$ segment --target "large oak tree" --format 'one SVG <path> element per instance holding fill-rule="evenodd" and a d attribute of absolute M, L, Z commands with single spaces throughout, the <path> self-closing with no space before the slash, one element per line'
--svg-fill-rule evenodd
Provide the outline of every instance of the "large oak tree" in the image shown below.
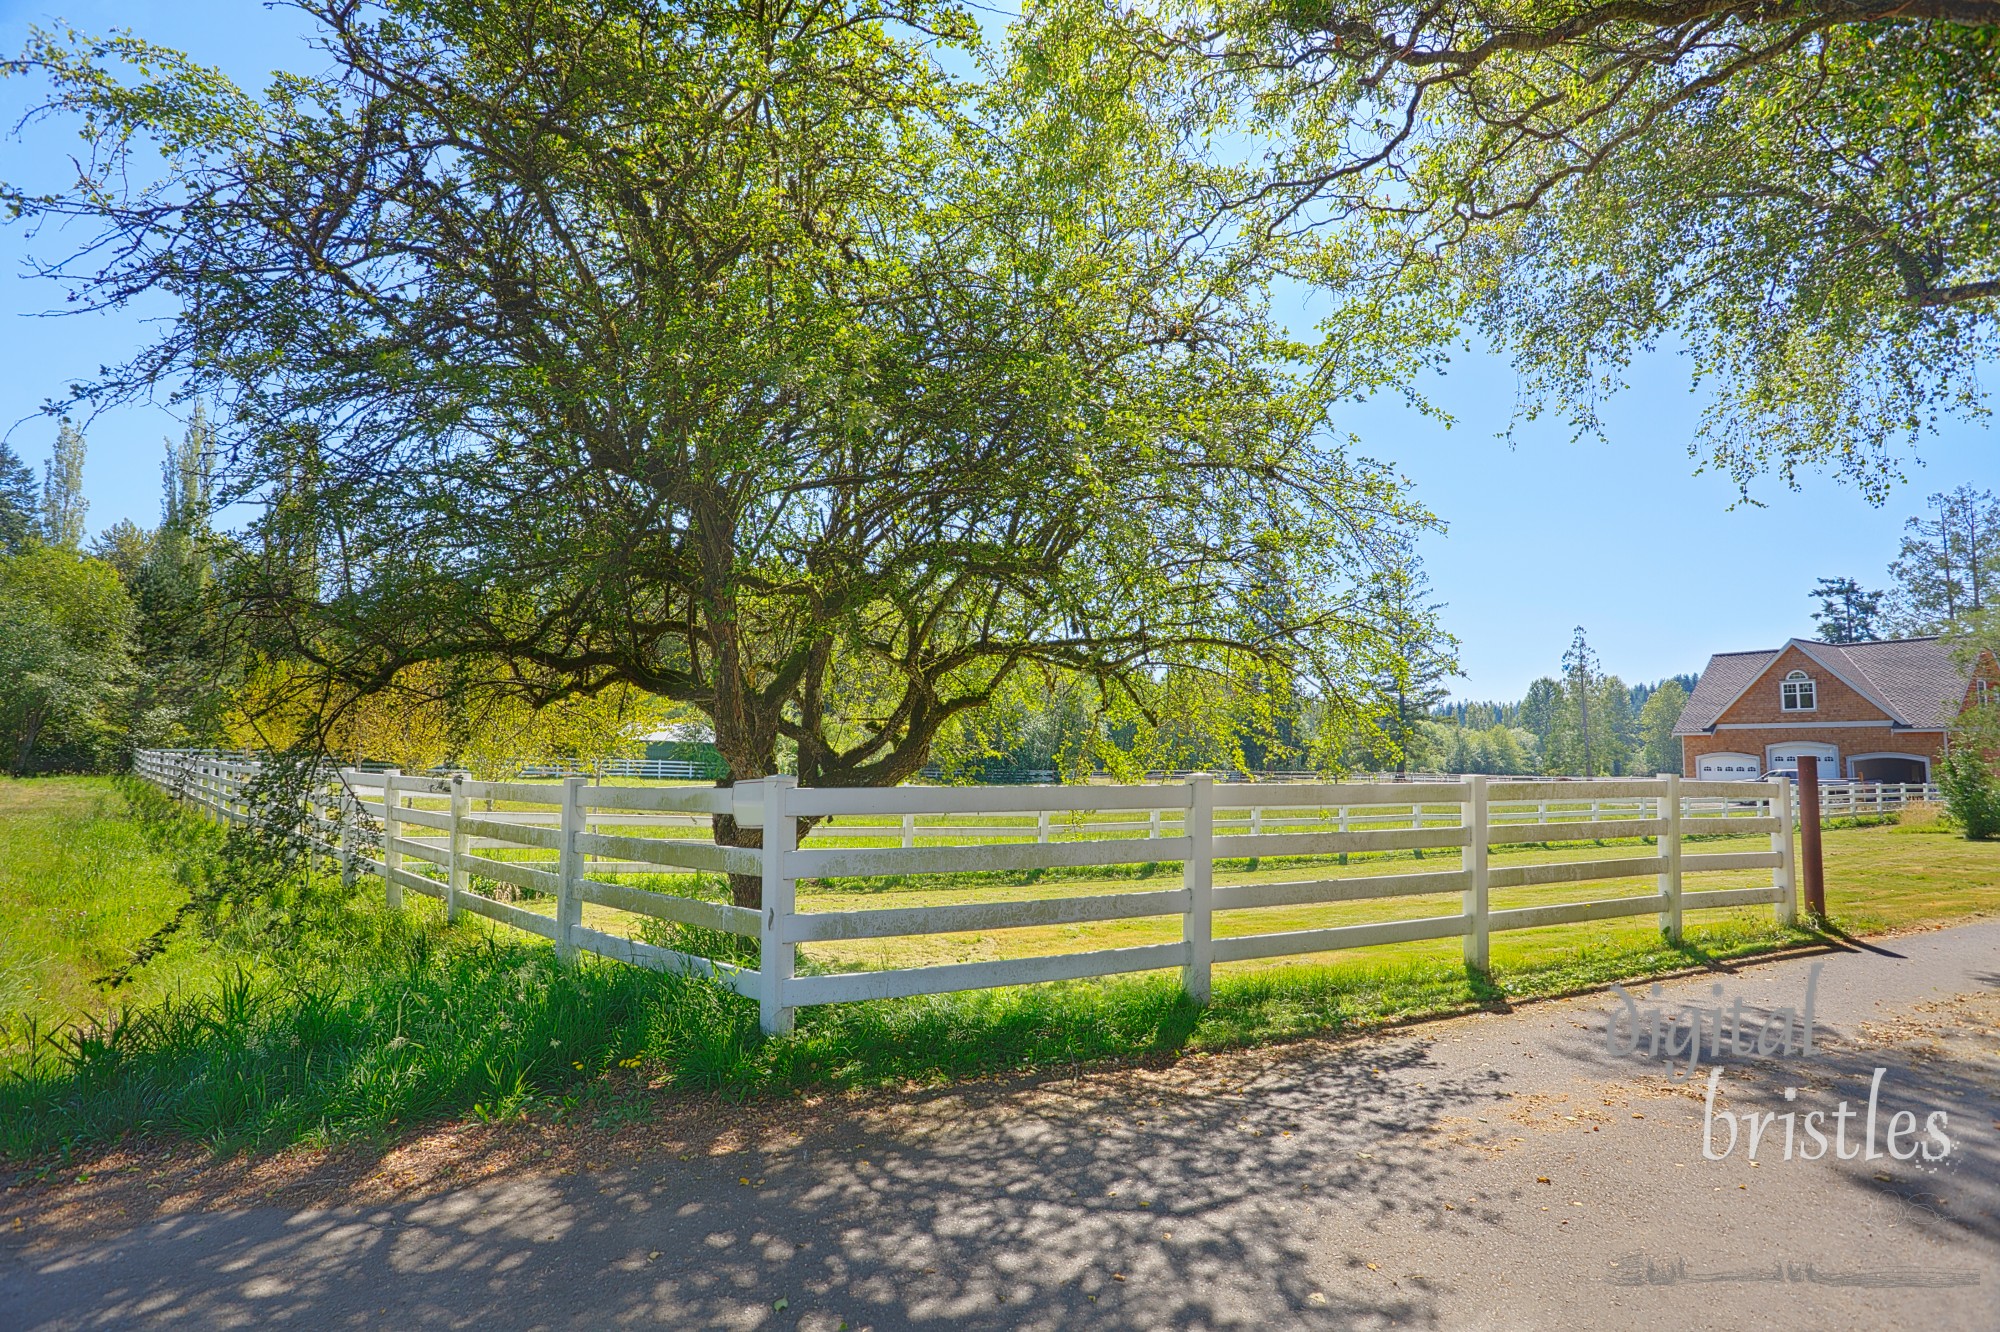
<path fill-rule="evenodd" d="M 1077 673 L 1110 687 L 1172 666 L 1275 662 L 1337 692 L 1384 646 L 1353 603 L 1353 577 L 1390 533 L 1418 520 L 1394 478 L 1331 439 L 1326 404 L 1395 373 L 1394 353 L 1362 329 L 1342 366 L 1306 376 L 1264 306 L 1290 240 L 1217 218 L 1211 204 L 1245 179 L 1193 153 L 1170 70 L 1095 42 L 1095 24 L 1058 7 L 1036 12 L 993 52 L 959 10 L 925 4 L 767 0 L 302 0 L 322 37 L 323 74 L 284 76 L 256 97 L 184 57 L 132 39 L 40 34 L 18 65 L 50 81 L 49 117 L 81 121 L 92 152 L 74 189 L 13 200 L 31 220 L 80 219 L 97 227 L 86 256 L 51 270 L 89 308 L 165 293 L 178 312 L 155 345 L 84 392 L 105 403 L 171 383 L 219 402 L 226 493 L 263 506 L 234 587 L 274 651 L 364 694 L 422 662 L 499 663 L 499 683 L 543 699 L 626 683 L 700 709 L 735 780 L 776 772 L 785 750 L 808 785 L 894 784 L 919 770 L 938 731 L 1028 666 Z M 756 834 L 722 819 L 719 838 L 754 845 Z"/>

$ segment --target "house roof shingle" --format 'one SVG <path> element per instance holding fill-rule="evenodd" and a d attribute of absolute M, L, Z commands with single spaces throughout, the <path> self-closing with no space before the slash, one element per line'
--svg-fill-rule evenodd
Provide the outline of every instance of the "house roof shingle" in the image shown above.
<path fill-rule="evenodd" d="M 1725 708 L 1738 697 L 1779 655 L 1778 650 L 1756 650 L 1741 652 L 1716 654 L 1710 658 L 1685 706 L 1674 729 L 1674 736 L 1701 734 L 1715 722 Z"/>
<path fill-rule="evenodd" d="M 1859 687 L 1902 725 L 1922 729 L 1939 728 L 1955 715 L 1970 677 L 1956 665 L 1941 638 L 1929 637 L 1838 645 L 1800 639 L 1789 640 L 1785 647 L 1795 646 Z M 1713 726 L 1723 712 L 1761 675 L 1785 648 L 1712 655 L 1674 730 L 1674 735 L 1698 735 Z"/>
<path fill-rule="evenodd" d="M 1945 726 L 1956 716 L 1970 682 L 1969 674 L 1959 668 L 1941 638 L 1925 638 L 1868 642 L 1843 645 L 1811 645 L 1815 655 L 1838 654 L 1869 681 L 1894 714 L 1907 725 L 1920 728 Z"/>

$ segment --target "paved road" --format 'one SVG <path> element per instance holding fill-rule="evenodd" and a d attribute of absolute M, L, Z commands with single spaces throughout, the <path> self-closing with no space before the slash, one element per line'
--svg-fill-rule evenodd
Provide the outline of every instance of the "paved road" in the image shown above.
<path fill-rule="evenodd" d="M 1608 1051 L 1604 995 L 1431 1024 L 1387 1036 L 931 1096 L 898 1110 L 837 1111 L 775 1148 L 693 1157 L 641 1150 L 596 1173 L 513 1172 L 505 1179 L 395 1202 L 251 1207 L 158 1216 L 111 1234 L 0 1230 L 1 1329 L 290 1326 L 318 1328 L 1190 1328 L 1610 1328 L 2000 1328 L 2000 921 L 1882 941 L 1828 956 L 1814 994 L 1815 1051 L 1788 1058 L 1725 1058 L 1717 1109 L 1799 1115 L 1790 1161 L 1776 1120 L 1751 1163 L 1743 1141 L 1721 1161 L 1702 1154 L 1707 1071 L 1675 1080 L 1660 1062 Z M 1941 1110 L 1951 1151 L 1939 1161 L 1805 1159 L 1804 1112 L 1864 1111 L 1878 1066 L 1878 1144 L 1906 1107 L 1918 1123 Z M 1791 959 L 1668 984 L 1662 1005 L 1743 1002 L 1751 1014 L 1804 1005 L 1810 960 Z"/>

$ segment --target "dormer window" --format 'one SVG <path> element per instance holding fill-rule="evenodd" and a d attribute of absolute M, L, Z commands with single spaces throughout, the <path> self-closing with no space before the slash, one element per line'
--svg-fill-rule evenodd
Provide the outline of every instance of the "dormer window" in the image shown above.
<path fill-rule="evenodd" d="M 1801 670 L 1793 670 L 1781 681 L 1781 707 L 1784 712 L 1803 712 L 1816 710 L 1816 689 L 1814 680 Z"/>

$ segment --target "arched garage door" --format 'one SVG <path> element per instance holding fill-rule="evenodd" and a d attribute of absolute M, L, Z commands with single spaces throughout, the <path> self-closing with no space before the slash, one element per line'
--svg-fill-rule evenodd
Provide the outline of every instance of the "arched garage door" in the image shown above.
<path fill-rule="evenodd" d="M 1697 780 L 1743 781 L 1759 779 L 1761 767 L 1756 757 L 1747 754 L 1733 753 L 1704 754 L 1697 758 Z"/>
<path fill-rule="evenodd" d="M 1902 754 L 1885 753 L 1855 756 L 1850 760 L 1856 780 L 1871 782 L 1910 783 L 1922 783 L 1929 780 L 1929 764 L 1921 756 Z"/>
<path fill-rule="evenodd" d="M 1811 755 L 1818 759 L 1818 775 L 1821 781 L 1841 780 L 1845 775 L 1840 767 L 1837 747 L 1831 743 L 1798 741 L 1771 745 L 1766 749 L 1770 769 L 1798 768 L 1801 756 Z"/>

